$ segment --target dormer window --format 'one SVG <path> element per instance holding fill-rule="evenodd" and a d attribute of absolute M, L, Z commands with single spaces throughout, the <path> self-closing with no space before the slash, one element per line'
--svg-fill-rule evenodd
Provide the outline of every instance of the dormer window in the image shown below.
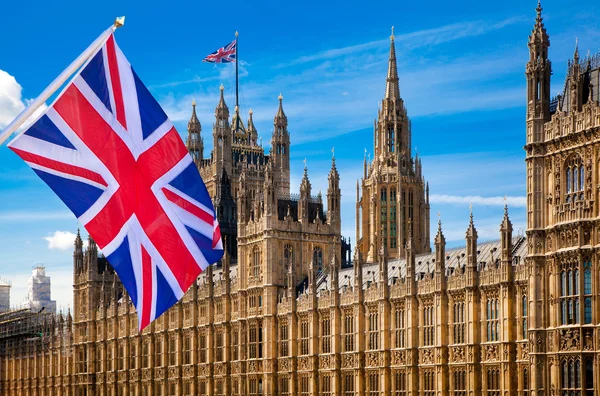
<path fill-rule="evenodd" d="M 580 155 L 576 155 L 569 158 L 566 163 L 565 170 L 565 184 L 566 182 L 565 190 L 566 192 L 565 201 L 570 202 L 584 199 L 584 195 L 583 193 L 585 185 L 585 171 Z"/>

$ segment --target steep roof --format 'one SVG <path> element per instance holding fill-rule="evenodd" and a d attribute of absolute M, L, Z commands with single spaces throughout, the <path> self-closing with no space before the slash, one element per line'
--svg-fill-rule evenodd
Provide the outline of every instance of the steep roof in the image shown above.
<path fill-rule="evenodd" d="M 478 258 L 480 266 L 485 267 L 498 264 L 500 259 L 500 254 L 501 244 L 499 240 L 478 244 Z M 458 267 L 463 267 L 466 262 L 466 247 L 460 247 L 446 250 L 446 261 L 445 266 L 449 275 Z M 426 274 L 433 273 L 435 268 L 435 252 L 417 255 L 415 259 L 415 272 L 418 280 Z M 406 277 L 406 259 L 396 259 L 388 261 L 388 281 L 391 285 L 397 279 Z M 377 282 L 379 279 L 379 267 L 377 263 L 365 263 L 362 268 L 363 288 L 365 288 L 372 282 Z M 522 262 L 526 256 L 527 250 L 525 236 L 518 236 L 513 238 L 512 242 L 513 246 L 513 263 Z M 340 270 L 338 282 L 340 288 L 347 287 L 352 287 L 354 282 L 354 269 L 351 267 Z M 319 286 L 318 290 L 323 291 L 331 288 L 331 281 L 328 274 L 327 277 Z"/>

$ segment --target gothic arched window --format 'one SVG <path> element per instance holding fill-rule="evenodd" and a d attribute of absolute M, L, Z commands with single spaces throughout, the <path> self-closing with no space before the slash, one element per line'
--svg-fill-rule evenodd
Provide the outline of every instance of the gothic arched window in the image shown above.
<path fill-rule="evenodd" d="M 321 248 L 319 247 L 315 247 L 313 251 L 313 264 L 316 268 L 317 269 L 317 273 L 322 273 L 323 269 L 323 253 Z"/>
<path fill-rule="evenodd" d="M 583 291 L 584 297 L 584 324 L 592 324 L 592 266 L 591 262 L 588 258 L 584 263 L 584 287 Z"/>
<path fill-rule="evenodd" d="M 527 309 L 528 303 L 527 296 L 523 294 L 522 301 L 522 339 L 527 339 L 528 321 L 528 316 Z"/>
<path fill-rule="evenodd" d="M 498 298 L 489 298 L 487 301 L 486 324 L 487 328 L 487 341 L 498 341 L 499 333 L 498 305 Z"/>
<path fill-rule="evenodd" d="M 579 264 L 575 263 L 565 263 L 561 265 L 560 298 L 560 305 L 561 325 L 580 324 L 580 307 L 581 291 L 579 285 L 580 280 L 579 269 Z M 586 307 L 586 300 L 588 296 L 587 291 L 591 291 L 591 262 L 587 261 L 584 264 L 584 315 L 591 315 L 591 292 L 589 296 L 590 300 L 589 308 Z M 589 318 L 585 318 L 586 322 Z M 589 320 L 591 321 L 591 316 Z"/>
<path fill-rule="evenodd" d="M 251 276 L 256 277 L 260 276 L 261 256 L 260 249 L 256 246 L 253 250 L 252 254 L 251 263 Z"/>
<path fill-rule="evenodd" d="M 390 224 L 390 248 L 397 248 L 397 223 L 396 216 L 397 218 L 396 205 L 396 191 L 393 186 L 390 190 L 389 204 L 390 206 L 389 216 Z"/>
<path fill-rule="evenodd" d="M 387 214 L 388 210 L 387 203 L 387 190 L 384 186 L 381 190 L 381 201 L 380 205 L 381 209 L 380 216 L 381 238 L 382 244 L 387 247 Z"/>
<path fill-rule="evenodd" d="M 571 360 L 567 360 L 563 361 L 561 369 L 562 384 L 562 394 L 580 394 L 581 388 L 581 375 L 580 362 L 578 358 L 575 361 Z"/>
<path fill-rule="evenodd" d="M 388 131 L 388 151 L 392 153 L 395 152 L 395 132 L 393 128 L 394 127 L 390 127 Z"/>
<path fill-rule="evenodd" d="M 578 200 L 583 200 L 584 196 L 583 193 L 585 186 L 585 172 L 581 157 L 578 155 L 573 155 L 565 163 L 565 187 L 566 194 L 565 201 L 570 202 Z"/>

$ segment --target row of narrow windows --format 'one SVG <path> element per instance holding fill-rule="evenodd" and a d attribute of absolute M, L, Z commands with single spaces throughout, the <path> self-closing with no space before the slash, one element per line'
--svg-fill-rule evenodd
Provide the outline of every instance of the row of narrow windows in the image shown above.
<path fill-rule="evenodd" d="M 565 199 L 568 202 L 584 199 L 585 179 L 585 171 L 583 163 L 580 156 L 573 156 L 566 162 L 565 177 L 566 194 Z"/>
<path fill-rule="evenodd" d="M 130 359 L 129 368 L 138 368 L 138 345 L 132 345 L 126 354 L 125 344 L 115 348 L 110 346 L 106 352 L 106 366 L 101 369 L 114 370 L 122 370 L 126 368 L 126 358 Z M 154 345 L 154 366 L 178 365 L 178 354 L 177 339 L 168 339 L 167 350 L 163 350 L 163 340 L 157 340 Z M 245 348 L 250 359 L 263 357 L 263 334 L 262 321 L 249 324 L 247 341 Z M 489 298 L 486 303 L 486 311 L 487 341 L 499 341 L 499 311 L 497 298 Z M 465 342 L 465 302 L 459 301 L 454 303 L 452 317 L 454 331 L 453 342 L 459 344 Z M 433 306 L 425 306 L 422 311 L 422 345 L 433 345 L 435 341 L 435 316 Z M 406 326 L 404 309 L 396 309 L 393 313 L 393 347 L 402 348 L 406 346 Z M 351 352 L 355 350 L 355 315 L 344 315 L 341 335 L 343 352 Z M 367 350 L 379 350 L 380 335 L 379 316 L 377 311 L 370 311 L 368 315 L 367 332 Z M 332 337 L 331 320 L 326 316 L 320 320 L 319 349 L 320 353 L 332 353 Z M 307 355 L 311 353 L 311 327 L 308 319 L 300 320 L 299 355 Z M 290 338 L 289 325 L 285 322 L 279 325 L 279 356 L 290 356 Z M 214 361 L 225 361 L 225 336 L 221 330 L 214 333 Z M 191 337 L 183 337 L 181 364 L 191 364 L 193 346 Z M 207 362 L 207 334 L 200 334 L 198 338 L 198 362 L 203 363 Z M 522 333 L 522 339 L 527 339 L 527 296 L 523 294 L 520 312 Z M 86 348 L 80 348 L 78 353 L 77 372 L 88 372 L 88 359 Z M 240 348 L 239 332 L 231 332 L 231 360 L 238 360 Z M 142 344 L 141 349 L 141 367 L 149 367 L 151 359 L 149 344 Z M 576 290 L 568 285 L 563 290 Z M 587 292 L 591 291 L 591 285 L 584 287 Z M 570 279 L 576 279 L 575 275 Z"/>
<path fill-rule="evenodd" d="M 565 396 L 580 395 L 592 396 L 594 392 L 594 367 L 592 358 L 584 359 L 583 369 L 580 357 L 571 357 L 563 359 L 560 365 L 560 379 L 561 395 Z M 491 367 L 484 370 L 484 394 L 491 396 L 499 396 L 502 388 L 499 368 Z M 467 371 L 462 369 L 454 369 L 450 375 L 451 394 L 455 396 L 465 396 L 467 392 Z M 397 396 L 406 395 L 408 390 L 407 375 L 402 371 L 392 372 L 392 394 Z M 431 396 L 435 394 L 436 386 L 435 373 L 431 370 L 423 370 L 419 375 L 420 386 L 424 393 Z M 379 395 L 380 383 L 380 374 L 371 372 L 367 374 L 367 395 Z M 342 378 L 342 394 L 347 396 L 354 395 L 355 389 L 355 374 L 344 374 Z M 529 396 L 530 381 L 528 369 L 524 368 L 517 373 L 523 396 Z M 262 378 L 249 378 L 248 383 L 248 394 L 263 394 Z M 330 376 L 325 375 L 319 378 L 321 394 L 329 395 L 332 391 L 332 380 Z M 310 378 L 302 375 L 299 379 L 300 394 L 311 394 Z M 279 381 L 279 394 L 286 395 L 290 394 L 290 377 L 282 377 Z M 215 380 L 215 390 L 217 395 L 222 395 L 225 389 L 223 380 Z M 184 381 L 182 390 L 184 395 L 191 395 L 192 383 L 188 381 Z M 237 395 L 239 391 L 239 384 L 237 380 L 232 380 L 232 392 Z M 173 394 L 176 384 L 172 383 L 167 387 L 169 394 Z M 200 393 L 205 392 L 206 383 L 204 381 L 199 384 Z M 163 387 L 154 385 L 155 394 L 161 394 Z M 147 385 L 145 390 L 150 391 Z"/>

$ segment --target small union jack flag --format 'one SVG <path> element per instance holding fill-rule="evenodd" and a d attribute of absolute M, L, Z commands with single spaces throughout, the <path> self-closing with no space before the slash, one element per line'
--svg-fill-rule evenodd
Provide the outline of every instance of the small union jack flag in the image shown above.
<path fill-rule="evenodd" d="M 207 56 L 203 60 L 203 62 L 216 63 L 227 63 L 236 62 L 236 48 L 237 40 L 235 40 L 225 46 L 220 48 Z"/>
<path fill-rule="evenodd" d="M 137 310 L 140 331 L 181 299 L 203 269 L 222 258 L 223 248 L 219 226 L 211 199 L 198 171 L 181 138 L 160 106 L 143 84 L 115 42 L 111 34 L 106 42 L 87 62 L 48 109 L 22 134 L 16 137 L 9 145 L 62 200 L 89 232 L 119 276 Z"/>

